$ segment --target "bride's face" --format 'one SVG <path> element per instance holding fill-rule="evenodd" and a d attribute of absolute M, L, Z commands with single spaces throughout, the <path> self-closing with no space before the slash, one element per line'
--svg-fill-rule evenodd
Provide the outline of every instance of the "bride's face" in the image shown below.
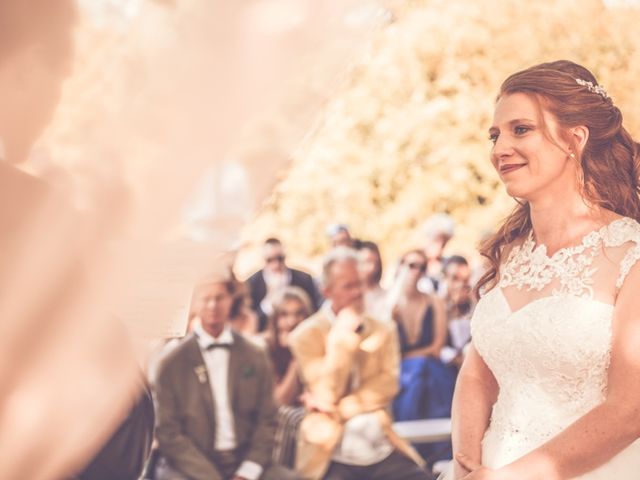
<path fill-rule="evenodd" d="M 509 195 L 529 201 L 534 201 L 538 197 L 553 195 L 553 191 L 561 192 L 569 186 L 574 185 L 577 177 L 577 163 L 569 157 L 570 149 L 568 142 L 562 140 L 558 134 L 559 130 L 558 123 L 551 113 L 539 107 L 534 98 L 522 93 L 514 93 L 501 97 L 497 102 L 492 126 L 489 131 L 491 141 L 494 143 L 491 153 L 491 160 L 507 190 Z"/>

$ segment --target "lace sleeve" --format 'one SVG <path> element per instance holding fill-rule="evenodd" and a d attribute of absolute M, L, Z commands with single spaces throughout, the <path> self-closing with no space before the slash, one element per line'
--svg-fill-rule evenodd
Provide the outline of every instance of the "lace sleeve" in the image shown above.
<path fill-rule="evenodd" d="M 631 269 L 636 263 L 640 258 L 640 243 L 635 243 L 627 252 L 624 257 L 621 263 L 619 275 L 616 282 L 616 291 L 619 292 L 627 276 Z"/>

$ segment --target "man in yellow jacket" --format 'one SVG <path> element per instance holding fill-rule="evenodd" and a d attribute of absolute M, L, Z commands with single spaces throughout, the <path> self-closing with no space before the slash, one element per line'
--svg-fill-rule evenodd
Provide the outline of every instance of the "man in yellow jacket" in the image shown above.
<path fill-rule="evenodd" d="M 424 463 L 412 447 L 393 432 L 388 408 L 398 390 L 399 350 L 395 326 L 385 324 L 364 315 L 363 289 L 358 274 L 357 256 L 350 248 L 340 247 L 330 252 L 324 261 L 322 279 L 323 294 L 327 300 L 319 312 L 303 322 L 291 333 L 290 346 L 300 367 L 305 389 L 305 402 L 307 413 L 300 427 L 296 465 L 296 470 L 308 479 L 340 480 L 359 479 L 429 480 L 433 477 L 423 469 Z"/>

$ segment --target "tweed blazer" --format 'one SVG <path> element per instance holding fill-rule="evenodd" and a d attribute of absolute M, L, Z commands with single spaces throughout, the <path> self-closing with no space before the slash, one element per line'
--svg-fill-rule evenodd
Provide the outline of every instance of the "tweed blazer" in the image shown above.
<path fill-rule="evenodd" d="M 155 392 L 157 413 L 156 434 L 160 452 L 167 459 L 171 466 L 190 478 L 214 480 L 223 479 L 212 460 L 214 451 L 216 424 L 214 400 L 208 377 L 216 372 L 208 372 L 195 334 L 190 334 L 161 362 L 155 384 Z M 244 459 L 260 464 L 265 468 L 270 465 L 277 420 L 277 409 L 273 400 L 273 375 L 267 353 L 234 331 L 229 361 L 229 392 L 234 422 L 237 447 L 244 453 Z"/>

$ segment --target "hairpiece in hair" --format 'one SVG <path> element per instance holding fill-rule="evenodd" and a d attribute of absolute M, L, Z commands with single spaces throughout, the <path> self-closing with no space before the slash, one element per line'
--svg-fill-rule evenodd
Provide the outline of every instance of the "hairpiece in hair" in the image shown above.
<path fill-rule="evenodd" d="M 576 83 L 587 88 L 590 92 L 595 93 L 601 96 L 605 99 L 609 98 L 609 97 L 605 89 L 600 85 L 594 85 L 591 81 L 587 81 L 580 78 L 575 79 Z"/>

